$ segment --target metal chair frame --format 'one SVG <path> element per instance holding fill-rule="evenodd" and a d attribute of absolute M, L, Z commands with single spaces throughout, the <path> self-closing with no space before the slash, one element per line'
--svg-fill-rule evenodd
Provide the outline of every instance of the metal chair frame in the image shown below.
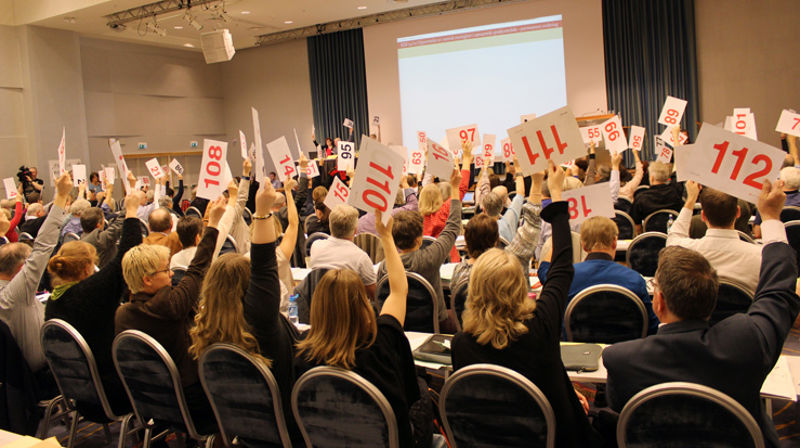
<path fill-rule="evenodd" d="M 673 216 L 673 220 L 677 220 L 679 213 L 671 209 L 659 209 L 647 215 L 644 219 L 642 223 L 642 229 L 644 233 L 648 232 L 647 228 L 647 224 L 650 219 L 656 215 L 663 213 L 667 213 Z"/>
<path fill-rule="evenodd" d="M 438 404 L 439 412 L 448 438 L 453 448 L 456 448 L 455 436 L 451 427 L 446 410 L 446 404 L 448 396 L 459 381 L 472 376 L 480 376 L 484 375 L 500 378 L 521 389 L 533 399 L 541 409 L 545 419 L 547 428 L 546 443 L 547 448 L 555 448 L 555 435 L 556 421 L 554 412 L 549 401 L 541 390 L 531 381 L 519 373 L 502 366 L 485 363 L 481 363 L 468 366 L 458 370 L 447 378 L 441 392 Z"/>
<path fill-rule="evenodd" d="M 68 232 L 66 233 L 65 233 L 62 239 L 62 244 L 68 242 L 75 241 L 79 241 L 81 237 L 77 234 L 73 232 Z"/>
<path fill-rule="evenodd" d="M 781 211 L 781 221 L 785 222 L 786 223 L 793 221 L 792 219 L 788 219 L 788 216 L 786 220 L 787 221 L 783 221 L 783 211 L 788 211 L 793 212 L 797 214 L 796 216 L 800 216 L 800 207 L 797 206 L 785 205 Z M 796 220 L 798 219 L 793 219 Z"/>
<path fill-rule="evenodd" d="M 328 376 L 347 381 L 358 387 L 373 399 L 375 403 L 379 408 L 387 424 L 389 443 L 389 448 L 399 448 L 399 433 L 397 423 L 394 412 L 388 401 L 379 389 L 361 376 L 354 372 L 336 367 L 324 366 L 319 366 L 309 370 L 298 379 L 293 388 L 291 396 L 291 402 L 292 410 L 299 428 L 308 448 L 312 447 L 313 443 L 306 429 L 299 411 L 298 402 L 298 396 L 300 391 L 310 380 L 322 376 Z"/>
<path fill-rule="evenodd" d="M 433 306 L 433 325 L 434 333 L 438 334 L 440 330 L 438 317 L 439 313 L 438 295 L 430 283 L 418 273 L 405 271 L 405 273 L 407 278 L 418 282 L 422 284 L 429 294 L 431 298 Z M 376 291 L 380 292 L 383 285 L 389 281 L 389 275 L 385 274 L 376 284 Z"/>
<path fill-rule="evenodd" d="M 630 255 L 632 251 L 636 244 L 645 239 L 653 237 L 663 238 L 666 246 L 667 235 L 663 233 L 659 232 L 644 232 L 633 239 L 629 245 L 626 253 L 625 260 L 626 264 L 632 268 L 630 261 Z"/>
<path fill-rule="evenodd" d="M 377 264 L 384 260 L 385 256 L 383 252 L 379 237 L 371 233 L 363 232 L 355 235 L 353 243 L 369 255 L 373 264 Z"/>
<path fill-rule="evenodd" d="M 564 321 L 567 338 L 567 341 L 573 341 L 573 337 L 571 325 L 571 316 L 574 310 L 582 301 L 586 300 L 596 293 L 601 292 L 611 292 L 623 295 L 632 301 L 641 314 L 642 322 L 642 327 L 641 338 L 647 337 L 648 325 L 649 321 L 646 309 L 642 301 L 637 295 L 627 288 L 614 284 L 599 284 L 584 289 L 577 294 L 570 301 L 566 307 Z"/>
<path fill-rule="evenodd" d="M 715 403 L 738 418 L 751 435 L 755 448 L 761 448 L 765 446 L 761 430 L 757 422 L 743 406 L 731 397 L 715 389 L 703 385 L 686 382 L 668 382 L 648 387 L 639 392 L 628 401 L 620 413 L 616 431 L 618 446 L 624 448 L 628 447 L 626 430 L 629 421 L 637 409 L 643 404 L 652 399 L 668 395 L 682 395 L 700 398 Z"/>
<path fill-rule="evenodd" d="M 629 214 L 623 211 L 615 209 L 614 211 L 615 213 L 615 218 L 618 217 L 622 218 L 630 224 L 632 231 L 632 237 L 636 237 L 636 228 L 635 223 L 632 218 Z"/>
<path fill-rule="evenodd" d="M 133 413 L 119 416 L 113 412 L 102 384 L 96 362 L 93 353 L 84 338 L 72 325 L 60 319 L 52 319 L 45 322 L 40 331 L 41 342 L 43 348 L 47 346 L 46 333 L 49 328 L 54 327 L 68 334 L 80 349 L 89 368 L 92 383 L 96 394 L 105 415 L 109 420 L 121 422 L 118 444 L 118 448 L 124 448 L 127 437 L 143 427 L 135 425 L 129 429 L 130 422 L 134 415 Z M 77 425 L 80 416 L 73 400 L 64 394 L 60 378 L 49 357 L 45 357 L 66 406 L 68 412 L 73 413 L 68 440 L 68 448 L 73 447 Z M 45 426 L 42 431 L 43 435 L 47 433 L 50 415 L 45 414 Z M 103 424 L 108 443 L 111 441 L 111 437 L 108 424 Z"/>
<path fill-rule="evenodd" d="M 203 215 L 198 208 L 194 206 L 190 206 L 185 210 L 184 215 L 188 217 L 189 216 L 194 216 L 201 219 L 203 218 Z"/>
<path fill-rule="evenodd" d="M 240 434 L 233 434 L 234 438 L 231 438 L 227 433 L 222 419 L 219 413 L 217 404 L 213 394 L 209 390 L 209 385 L 206 375 L 205 367 L 209 355 L 216 351 L 226 351 L 234 353 L 243 358 L 254 366 L 262 376 L 268 387 L 271 397 L 280 439 L 286 448 L 291 447 L 291 441 L 286 424 L 279 387 L 274 377 L 269 369 L 263 362 L 244 350 L 240 347 L 233 344 L 225 343 L 216 343 L 207 348 L 201 355 L 198 362 L 198 367 L 201 384 L 208 398 L 215 416 L 220 432 L 222 439 L 226 446 L 231 447 L 235 438 Z"/>

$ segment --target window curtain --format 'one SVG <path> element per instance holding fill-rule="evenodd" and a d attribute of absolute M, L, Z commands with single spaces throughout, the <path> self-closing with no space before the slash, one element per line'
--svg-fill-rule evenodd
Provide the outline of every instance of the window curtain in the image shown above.
<path fill-rule="evenodd" d="M 653 160 L 653 137 L 660 134 L 666 127 L 657 123 L 662 106 L 668 94 L 688 101 L 680 127 L 689 131 L 690 142 L 696 137 L 699 105 L 695 40 L 694 0 L 603 0 L 602 7 L 604 39 L 606 81 L 608 108 L 620 115 L 624 126 L 637 125 L 647 128 L 642 160 Z M 632 163 L 633 155 L 628 152 L 625 157 L 628 165 Z"/>
<path fill-rule="evenodd" d="M 350 139 L 349 130 L 343 126 L 344 119 L 348 118 L 354 121 L 353 140 L 358 144 L 362 133 L 369 135 L 369 129 L 363 34 L 362 29 L 352 30 L 309 37 L 307 41 L 311 90 L 316 139 L 323 146 L 327 137 L 333 138 L 340 137 L 344 140 Z"/>

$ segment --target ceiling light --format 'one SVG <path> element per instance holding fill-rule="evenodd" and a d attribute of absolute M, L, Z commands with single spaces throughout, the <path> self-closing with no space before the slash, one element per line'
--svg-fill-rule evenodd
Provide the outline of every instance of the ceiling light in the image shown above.
<path fill-rule="evenodd" d="M 295 23 L 291 20 L 287 20 L 282 23 L 289 25 L 287 24 L 291 24 Z"/>
<path fill-rule="evenodd" d="M 181 30 L 185 27 L 181 26 L 174 26 L 173 28 L 177 30 Z"/>
<path fill-rule="evenodd" d="M 196 48 L 194 47 L 196 46 L 191 43 L 184 43 L 183 46 L 189 48 Z"/>
<path fill-rule="evenodd" d="M 62 19 L 67 23 L 71 24 L 75 24 L 77 20 L 76 17 L 72 16 L 67 16 Z"/>
<path fill-rule="evenodd" d="M 240 14 L 247 15 L 251 13 L 250 11 L 241 11 Z"/>
<path fill-rule="evenodd" d="M 367 8 L 367 6 L 361 5 L 362 6 L 358 6 L 357 9 L 360 10 L 366 10 Z"/>

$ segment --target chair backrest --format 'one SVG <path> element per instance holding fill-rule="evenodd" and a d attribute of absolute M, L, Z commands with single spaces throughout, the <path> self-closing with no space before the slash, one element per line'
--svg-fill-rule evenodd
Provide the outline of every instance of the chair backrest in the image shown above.
<path fill-rule="evenodd" d="M 245 446 L 261 446 L 265 445 L 290 447 L 291 443 L 285 421 L 279 388 L 271 372 L 264 362 L 235 345 L 219 343 L 211 345 L 199 358 L 199 376 L 204 390 L 209 399 L 226 446 L 230 446 L 234 436 L 243 441 Z"/>
<path fill-rule="evenodd" d="M 650 231 L 667 233 L 668 229 L 668 224 L 670 217 L 674 220 L 678 218 L 678 214 L 676 211 L 669 209 L 660 209 L 651 213 L 643 220 L 642 227 L 644 232 L 652 232 Z"/>
<path fill-rule="evenodd" d="M 220 247 L 219 255 L 230 253 L 237 253 L 238 249 L 237 243 L 233 237 L 229 234 L 228 234 L 221 248 Z"/>
<path fill-rule="evenodd" d="M 800 220 L 795 220 L 784 223 L 788 242 L 796 250 L 798 262 L 800 262 Z"/>
<path fill-rule="evenodd" d="M 635 224 L 631 216 L 626 212 L 619 210 L 615 210 L 615 216 L 613 220 L 616 224 L 618 228 L 618 239 L 633 239 L 635 234 Z"/>
<path fill-rule="evenodd" d="M 354 244 L 368 254 L 373 264 L 377 264 L 384 260 L 385 256 L 383 250 L 380 240 L 376 235 L 366 232 L 355 235 Z"/>
<path fill-rule="evenodd" d="M 455 312 L 457 320 L 457 327 L 458 331 L 461 331 L 461 327 L 463 323 L 462 315 L 465 309 L 466 301 L 468 297 L 468 281 L 460 284 L 450 291 L 450 308 Z"/>
<path fill-rule="evenodd" d="M 0 236 L 0 245 L 6 244 L 10 242 L 9 241 L 7 237 L 5 236 Z"/>
<path fill-rule="evenodd" d="M 292 391 L 292 410 L 307 445 L 321 448 L 346 446 L 351 447 L 375 447 L 380 446 L 394 448 L 399 446 L 398 428 L 393 410 L 384 395 L 372 384 L 354 372 L 327 366 L 320 366 L 309 370 L 298 379 Z"/>
<path fill-rule="evenodd" d="M 414 272 L 405 272 L 408 282 L 408 290 L 406 316 L 404 326 L 404 330 L 432 333 L 439 333 L 438 306 L 438 294 L 424 277 Z M 388 275 L 384 275 L 375 286 L 379 311 L 390 292 Z"/>
<path fill-rule="evenodd" d="M 202 219 L 203 215 L 202 214 L 198 208 L 194 206 L 191 206 L 186 209 L 184 213 L 187 217 L 191 216 L 196 217 Z"/>
<path fill-rule="evenodd" d="M 510 243 L 508 240 L 501 236 L 499 236 L 496 245 L 496 247 L 501 249 L 505 249 Z"/>
<path fill-rule="evenodd" d="M 634 191 L 634 199 L 635 199 L 637 195 L 641 192 L 649 189 L 649 186 L 647 185 L 639 185 Z"/>
<path fill-rule="evenodd" d="M 620 197 L 618 197 L 616 203 L 615 201 L 614 208 L 615 210 L 619 210 L 629 214 L 631 210 L 632 206 L 632 205 L 631 201 L 626 198 Z"/>
<path fill-rule="evenodd" d="M 564 319 L 567 341 L 607 343 L 612 343 L 646 337 L 649 319 L 643 303 L 637 295 L 625 287 L 613 284 L 600 284 L 582 290 L 572 298 L 566 308 Z"/>
<path fill-rule="evenodd" d="M 702 446 L 747 447 L 764 448 L 763 436 L 758 424 L 744 407 L 727 395 L 709 387 L 697 384 L 681 382 L 671 382 L 651 386 L 639 392 L 629 400 L 620 413 L 617 428 L 617 440 L 619 448 L 647 446 Z"/>
<path fill-rule="evenodd" d="M 295 288 L 294 291 L 299 296 L 297 299 L 298 317 L 299 323 L 310 323 L 310 310 L 314 292 L 317 285 L 321 279 L 330 268 L 314 268 L 306 276 Z"/>
<path fill-rule="evenodd" d="M 666 246 L 667 235 L 659 232 L 646 232 L 639 235 L 631 241 L 626 253 L 626 263 L 634 270 L 645 276 L 651 277 L 655 275 L 658 263 L 658 252 Z"/>
<path fill-rule="evenodd" d="M 246 207 L 244 207 L 243 214 L 243 218 L 245 222 L 248 226 L 250 226 L 252 221 L 252 212 Z"/>
<path fill-rule="evenodd" d="M 436 241 L 435 237 L 425 235 L 425 236 L 422 237 L 422 243 L 420 249 L 423 249 L 431 244 Z"/>
<path fill-rule="evenodd" d="M 719 279 L 719 284 L 718 295 L 715 309 L 712 314 L 708 324 L 713 325 L 720 321 L 737 313 L 746 313 L 753 301 L 754 297 L 752 293 L 744 287 L 735 281 L 727 279 Z"/>
<path fill-rule="evenodd" d="M 27 241 L 32 241 L 35 239 L 30 233 L 26 232 L 21 232 L 18 238 L 20 242 Z"/>
<path fill-rule="evenodd" d="M 140 224 L 140 227 L 143 237 L 147 237 L 149 234 L 149 227 L 148 223 L 140 218 L 139 220 Z"/>
<path fill-rule="evenodd" d="M 176 286 L 182 279 L 185 275 L 188 268 L 183 266 L 178 266 L 171 268 L 173 275 L 171 280 L 172 286 Z"/>
<path fill-rule="evenodd" d="M 441 392 L 439 410 L 449 440 L 454 447 L 489 446 L 518 447 L 555 447 L 555 415 L 548 400 L 539 388 L 521 374 L 505 367 L 489 364 L 475 364 L 458 370 L 447 379 Z"/>
<path fill-rule="evenodd" d="M 740 240 L 743 241 L 754 244 L 756 244 L 755 240 L 749 235 L 741 230 L 737 230 L 738 235 Z"/>
<path fill-rule="evenodd" d="M 66 233 L 65 233 L 62 239 L 62 244 L 67 242 L 76 241 L 80 240 L 80 236 L 73 232 L 68 232 Z"/>
<path fill-rule="evenodd" d="M 309 235 L 306 240 L 305 245 L 306 257 L 310 256 L 310 250 L 314 242 L 319 240 L 326 239 L 330 236 L 329 235 L 321 232 L 315 232 Z"/>
<path fill-rule="evenodd" d="M 187 406 L 177 368 L 169 354 L 154 338 L 138 330 L 126 330 L 116 336 L 112 346 L 112 353 L 114 364 L 124 386 L 140 424 L 145 428 L 154 424 L 165 425 L 177 429 L 198 440 L 204 437 L 197 432 Z"/>
<path fill-rule="evenodd" d="M 780 214 L 780 220 L 785 223 L 795 220 L 800 220 L 800 207 L 796 206 L 784 206 Z"/>
<path fill-rule="evenodd" d="M 114 414 L 104 390 L 95 359 L 91 350 L 84 338 L 75 328 L 65 321 L 58 319 L 52 319 L 45 322 L 40 331 L 41 342 L 45 357 L 61 394 L 73 408 L 80 409 L 82 415 L 90 419 L 102 419 L 117 420 L 121 418 Z"/>

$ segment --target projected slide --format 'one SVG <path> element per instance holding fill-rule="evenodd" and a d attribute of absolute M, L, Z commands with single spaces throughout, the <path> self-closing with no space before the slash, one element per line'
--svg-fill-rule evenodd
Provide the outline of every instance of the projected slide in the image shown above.
<path fill-rule="evenodd" d="M 499 140 L 506 137 L 506 129 L 520 123 L 520 115 L 533 113 L 542 115 L 567 104 L 563 43 L 562 16 L 554 15 L 535 19 L 495 24 L 399 38 L 397 44 L 402 120 L 403 145 L 416 148 L 416 132 L 422 130 L 439 143 L 445 138 L 445 129 L 477 122 L 481 134 L 486 133 L 496 134 Z"/>

